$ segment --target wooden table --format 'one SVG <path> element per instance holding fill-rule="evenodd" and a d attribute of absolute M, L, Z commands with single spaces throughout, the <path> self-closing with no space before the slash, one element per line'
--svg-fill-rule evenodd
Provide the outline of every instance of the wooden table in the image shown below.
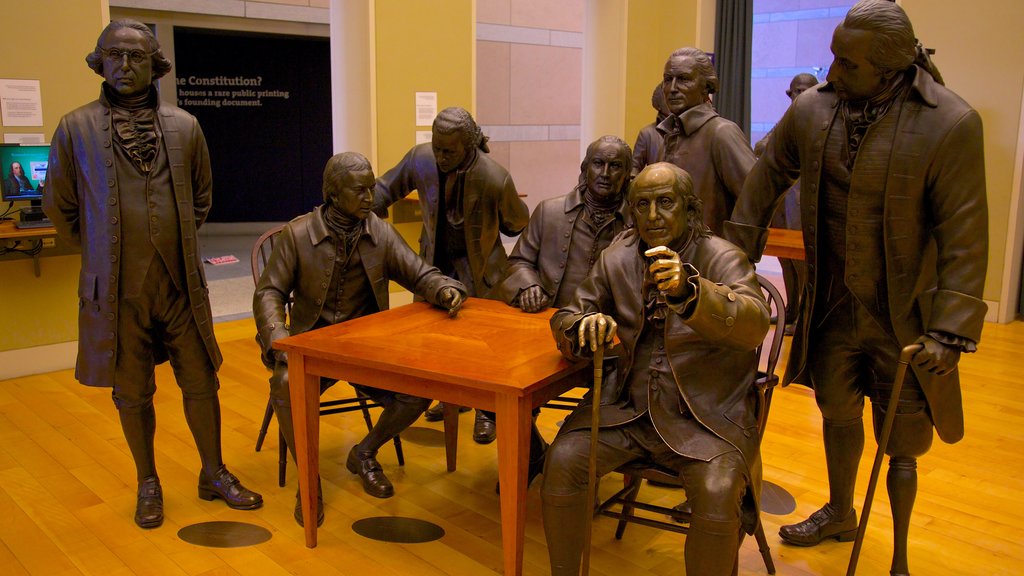
<path fill-rule="evenodd" d="M 778 228 L 769 228 L 769 233 L 765 249 L 763 254 L 795 260 L 805 260 L 805 249 L 801 230 L 793 230 Z"/>
<path fill-rule="evenodd" d="M 470 298 L 454 320 L 443 310 L 419 302 L 276 341 L 273 348 L 288 351 L 290 390 L 303 512 L 305 518 L 315 518 L 315 487 L 318 476 L 319 424 L 319 376 L 325 376 L 442 401 L 451 406 L 445 420 L 454 420 L 456 406 L 470 406 L 496 412 L 504 575 L 521 575 L 524 539 L 526 482 L 532 409 L 584 382 L 589 373 L 589 362 L 570 363 L 556 349 L 548 324 L 554 309 L 531 315 L 497 301 Z M 316 522 L 305 522 L 306 546 L 317 546 Z M 454 458 L 449 458 L 449 471 L 454 467 Z"/>
<path fill-rule="evenodd" d="M 4 220 L 0 222 L 0 240 L 35 240 L 42 244 L 43 238 L 54 237 L 57 235 L 56 229 L 52 226 L 19 229 L 13 221 Z M 39 277 L 41 273 L 39 259 L 39 252 L 32 255 L 35 276 Z"/>

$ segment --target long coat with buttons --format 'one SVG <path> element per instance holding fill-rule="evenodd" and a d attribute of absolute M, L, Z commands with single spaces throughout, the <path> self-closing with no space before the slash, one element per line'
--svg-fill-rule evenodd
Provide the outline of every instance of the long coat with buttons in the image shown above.
<path fill-rule="evenodd" d="M 757 364 L 755 350 L 767 333 L 769 312 L 752 266 L 743 250 L 715 236 L 696 237 L 679 253 L 680 260 L 699 272 L 687 279 L 695 288 L 694 300 L 669 311 L 664 328 L 664 344 L 678 392 L 677 411 L 652 410 L 651 417 L 659 434 L 668 446 L 680 450 L 672 420 L 690 414 L 706 428 L 738 449 L 747 464 L 754 502 L 759 492 L 761 464 L 759 455 L 756 411 L 757 395 L 753 385 Z M 552 316 L 551 328 L 558 347 L 567 358 L 576 359 L 582 355 L 577 340 L 578 324 L 584 316 L 599 312 L 610 316 L 617 322 L 621 350 L 615 376 L 605 378 L 602 388 L 601 427 L 623 424 L 639 417 L 629 400 L 627 387 L 630 371 L 647 369 L 633 364 L 634 350 L 643 332 L 646 313 L 642 294 L 646 261 L 642 253 L 646 248 L 635 231 L 628 231 L 603 251 L 590 275 L 579 287 L 573 302 Z M 585 401 L 563 424 L 562 432 L 590 427 L 592 405 Z"/>
<path fill-rule="evenodd" d="M 94 386 L 111 386 L 116 357 L 119 270 L 133 263 L 121 263 L 120 195 L 125 192 L 118 187 L 110 107 L 102 93 L 99 99 L 70 112 L 62 118 L 52 138 L 43 208 L 62 238 L 81 249 L 81 269 L 79 281 L 79 337 L 76 377 L 83 384 Z M 214 336 L 208 290 L 197 245 L 197 230 L 205 220 L 212 203 L 212 184 L 209 154 L 205 139 L 196 118 L 179 108 L 161 103 L 157 110 L 157 122 L 162 135 L 161 144 L 170 166 L 174 197 L 177 207 L 186 286 L 193 317 L 213 366 L 219 368 L 222 357 Z M 167 359 L 158 353 L 157 362 Z"/>
<path fill-rule="evenodd" d="M 525 230 L 520 236 L 510 256 L 506 276 L 496 290 L 497 297 L 511 305 L 523 290 L 537 284 L 552 298 L 557 297 L 575 238 L 573 231 L 585 208 L 581 187 L 577 187 L 567 195 L 544 200 L 535 209 Z M 632 217 L 627 204 L 624 200 L 614 216 L 613 229 L 606 243 L 632 224 Z M 552 302 L 551 306 L 559 306 L 563 303 Z M 606 246 L 599 246 L 599 252 Z"/>
<path fill-rule="evenodd" d="M 476 296 L 487 298 L 505 273 L 507 257 L 499 232 L 508 236 L 517 236 L 529 222 L 529 211 L 524 202 L 519 198 L 513 181 L 506 169 L 481 151 L 475 151 L 476 158 L 466 170 L 464 186 L 463 205 L 465 242 Z M 399 163 L 376 180 L 374 212 L 383 217 L 389 206 L 417 189 L 424 224 L 420 239 L 420 254 L 428 264 L 435 264 L 436 236 L 439 219 L 445 218 L 445 214 L 438 214 L 440 187 L 439 172 L 430 142 L 413 147 Z"/>
<path fill-rule="evenodd" d="M 889 165 L 885 173 L 883 223 L 875 236 L 884 251 L 884 263 L 858 257 L 856 267 L 850 261 L 859 254 L 847 243 L 847 272 L 886 283 L 890 320 L 900 346 L 908 345 L 930 330 L 979 341 L 987 307 L 982 298 L 988 255 L 987 209 L 981 116 L 957 95 L 936 82 L 927 72 L 915 66 L 911 72 L 909 93 L 900 110 L 893 142 L 880 142 L 869 127 L 857 157 L 873 146 L 890 146 Z M 827 289 L 818 285 L 818 257 L 825 238 L 817 233 L 819 191 L 823 176 L 825 142 L 839 112 L 839 99 L 827 82 L 808 90 L 796 99 L 775 128 L 767 149 L 750 173 L 726 231 L 726 237 L 746 249 L 752 257 L 759 260 L 767 240 L 767 225 L 795 176 L 799 175 L 802 231 L 807 254 L 808 276 L 785 380 L 810 384 L 806 371 L 808 343 L 813 336 L 810 319 L 820 287 L 823 298 Z M 963 437 L 963 414 L 958 371 L 939 377 L 911 366 L 925 394 L 935 427 L 942 441 L 954 442 Z M 861 174 L 855 163 L 850 181 L 856 183 Z"/>
<path fill-rule="evenodd" d="M 274 245 L 274 250 L 258 282 L 253 299 L 254 318 L 264 361 L 271 363 L 273 342 L 288 335 L 301 334 L 314 328 L 328 302 L 328 291 L 337 267 L 335 261 L 337 254 L 336 240 L 327 227 L 323 215 L 324 206 L 294 219 L 284 227 Z M 465 296 L 466 288 L 462 283 L 441 274 L 437 268 L 427 265 L 406 243 L 392 225 L 371 213 L 363 223 L 364 231 L 355 245 L 379 311 L 389 309 L 389 281 L 393 280 L 419 297 L 439 307 L 442 288 L 453 287 Z M 290 318 L 286 318 L 286 307 L 289 297 L 293 300 Z"/>

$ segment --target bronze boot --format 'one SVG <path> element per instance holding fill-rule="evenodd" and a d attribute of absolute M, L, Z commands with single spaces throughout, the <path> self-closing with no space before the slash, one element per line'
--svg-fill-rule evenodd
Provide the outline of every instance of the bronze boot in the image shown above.
<path fill-rule="evenodd" d="M 163 521 L 163 508 L 162 491 L 158 477 L 152 476 L 146 478 L 139 483 L 137 495 L 137 503 L 134 520 L 139 527 L 147 529 L 159 527 Z"/>
<path fill-rule="evenodd" d="M 208 477 L 205 470 L 201 470 L 199 475 L 198 494 L 201 499 L 211 501 L 215 498 L 221 498 L 231 509 L 248 510 L 255 509 L 262 506 L 263 500 L 261 495 L 244 487 L 240 482 L 238 478 L 228 471 L 225 466 L 221 465 L 212 477 Z"/>
<path fill-rule="evenodd" d="M 317 527 L 322 526 L 325 516 L 322 488 L 318 478 L 317 511 Z M 295 510 L 294 511 L 294 517 L 299 526 L 304 526 L 303 514 L 301 504 L 301 493 L 297 487 Z"/>
<path fill-rule="evenodd" d="M 352 473 L 360 476 L 364 490 L 367 494 L 379 498 L 388 498 L 394 495 L 394 488 L 384 473 L 380 465 L 375 458 L 375 452 L 364 452 L 357 450 L 358 444 L 349 451 L 345 467 Z"/>

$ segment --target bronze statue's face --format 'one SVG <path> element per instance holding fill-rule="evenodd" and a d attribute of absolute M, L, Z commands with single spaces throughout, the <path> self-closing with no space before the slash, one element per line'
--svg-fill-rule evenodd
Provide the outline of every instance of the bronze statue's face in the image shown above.
<path fill-rule="evenodd" d="M 18 176 L 23 176 L 24 174 L 22 165 L 18 162 L 13 162 L 11 165 L 11 173 Z"/>
<path fill-rule="evenodd" d="M 601 197 L 615 197 L 622 189 L 624 181 L 629 173 L 631 166 L 627 165 L 623 160 L 624 155 L 621 145 L 611 142 L 602 142 L 597 145 L 596 149 L 592 155 L 587 169 L 586 182 L 588 193 Z"/>
<path fill-rule="evenodd" d="M 835 30 L 830 48 L 834 56 L 826 79 L 831 82 L 839 98 L 843 100 L 854 101 L 864 100 L 876 95 L 882 91 L 885 85 L 886 78 L 868 59 L 875 33 L 870 31 L 855 29 L 847 29 L 841 25 Z"/>
<path fill-rule="evenodd" d="M 640 236 L 649 247 L 664 246 L 674 246 L 691 231 L 687 220 L 688 206 L 677 187 L 675 175 L 669 169 L 655 169 L 639 176 L 630 190 L 630 202 L 636 227 Z"/>
<path fill-rule="evenodd" d="M 106 35 L 101 48 L 103 55 L 103 75 L 106 82 L 110 87 L 123 96 L 134 96 L 147 91 L 153 81 L 152 56 L 147 38 L 140 31 L 130 28 L 120 28 Z"/>
<path fill-rule="evenodd" d="M 435 130 L 432 135 L 432 148 L 439 170 L 443 173 L 448 173 L 460 167 L 468 155 L 462 135 L 457 131 L 450 134 L 444 134 L 440 133 Z"/>
<path fill-rule="evenodd" d="M 356 170 L 342 174 L 334 184 L 331 196 L 333 205 L 344 214 L 362 220 L 366 219 L 371 211 L 375 184 L 375 178 L 372 170 Z"/>
<path fill-rule="evenodd" d="M 793 100 L 805 91 L 818 83 L 808 78 L 798 78 L 792 82 L 789 89 L 786 93 Z"/>
<path fill-rule="evenodd" d="M 706 79 L 698 70 L 694 58 L 687 56 L 672 56 L 665 66 L 663 80 L 663 88 L 667 106 L 672 113 L 678 115 L 693 107 L 705 102 L 708 98 L 708 89 Z"/>

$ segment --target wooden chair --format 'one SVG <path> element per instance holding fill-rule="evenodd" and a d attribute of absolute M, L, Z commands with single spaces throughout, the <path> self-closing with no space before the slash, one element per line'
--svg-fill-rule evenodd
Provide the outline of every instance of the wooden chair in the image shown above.
<path fill-rule="evenodd" d="M 368 409 L 381 407 L 356 389 L 354 397 L 326 400 L 321 400 L 319 416 L 357 411 L 361 411 L 368 430 L 372 430 L 373 422 Z M 276 237 L 285 226 L 279 225 L 262 234 L 254 245 L 251 255 L 251 267 L 254 283 L 258 284 L 261 275 L 272 253 Z M 273 403 L 268 399 L 256 444 L 256 452 L 261 451 L 273 414 Z M 279 431 L 279 486 L 284 486 L 286 481 L 286 471 L 288 456 L 286 443 Z M 399 466 L 404 465 L 404 456 L 400 437 L 396 436 L 393 440 Z M 290 300 L 286 307 L 286 311 L 290 317 Z"/>
<path fill-rule="evenodd" d="M 636 501 L 644 478 L 657 485 L 682 488 L 682 483 L 674 471 L 658 466 L 651 462 L 632 462 L 615 470 L 623 475 L 624 488 L 600 504 L 596 513 L 619 520 L 615 535 L 616 539 L 621 539 L 627 523 L 635 523 L 684 534 L 688 531 L 690 516 L 689 507 L 684 504 L 672 508 Z M 781 296 L 775 286 L 761 275 L 756 275 L 773 315 L 774 326 L 758 349 L 759 367 L 754 383 L 758 396 L 757 412 L 759 441 L 763 438 L 773 391 L 779 382 L 779 377 L 774 373 L 781 352 L 785 323 L 785 311 Z M 768 573 L 775 574 L 774 562 L 759 518 L 754 534 Z M 638 509 L 661 516 L 669 516 L 676 522 L 668 522 L 658 517 L 638 514 Z"/>

